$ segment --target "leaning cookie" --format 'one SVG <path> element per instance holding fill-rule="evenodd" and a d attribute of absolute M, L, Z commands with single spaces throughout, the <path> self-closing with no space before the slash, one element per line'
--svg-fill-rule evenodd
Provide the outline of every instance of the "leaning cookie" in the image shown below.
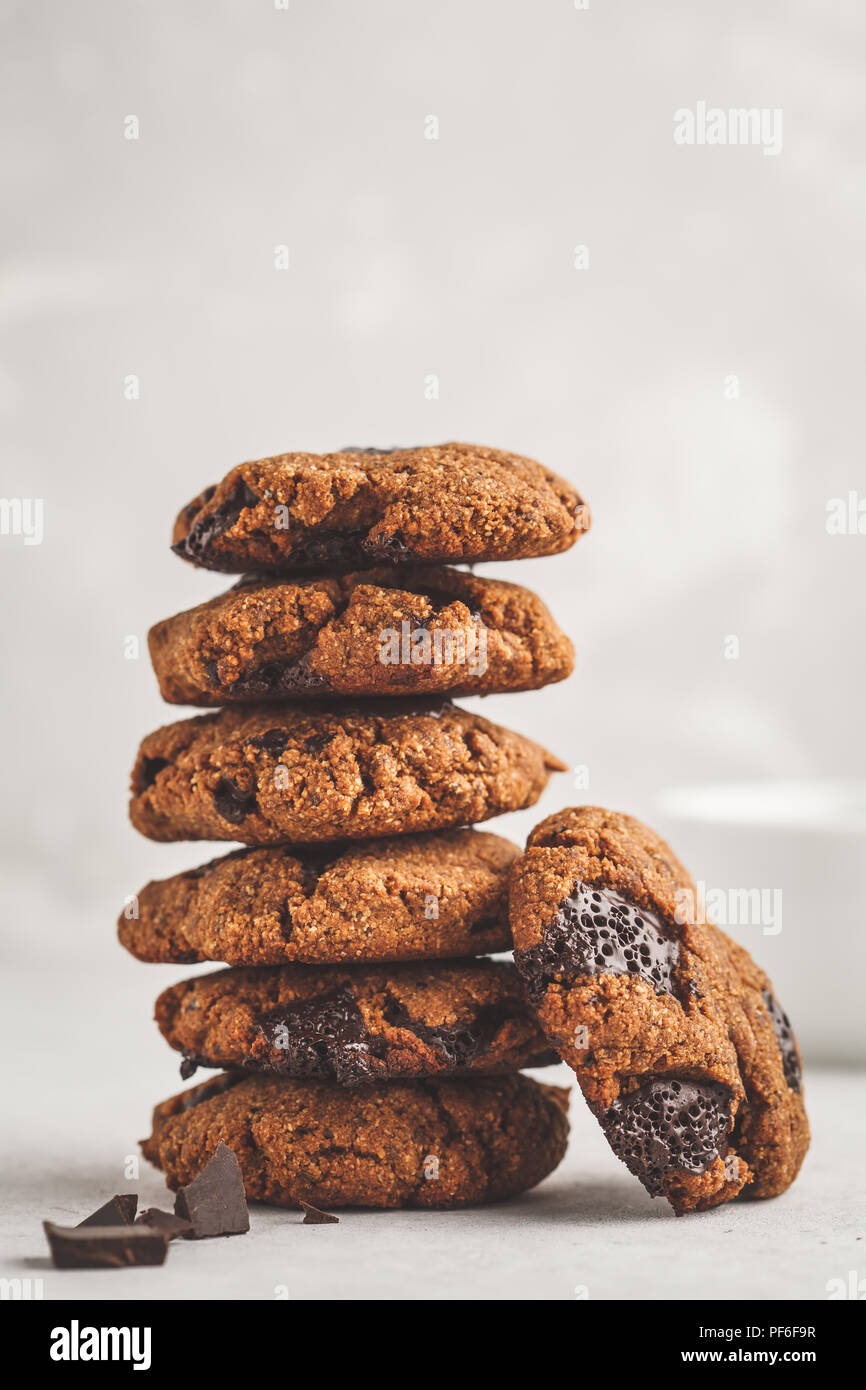
<path fill-rule="evenodd" d="M 334 1080 L 345 1085 L 452 1073 L 501 1073 L 557 1062 L 527 1001 L 512 963 L 472 959 L 391 966 L 238 968 L 196 977 L 166 989 L 156 1001 L 155 1019 L 168 1044 L 185 1055 L 180 1074 L 189 1078 L 198 1066 L 261 1071 L 299 1078 Z"/>
<path fill-rule="evenodd" d="M 537 595 L 520 586 L 448 568 L 381 570 L 292 581 L 255 578 L 244 580 L 225 594 L 156 624 L 149 633 L 150 654 L 163 698 L 170 703 L 211 706 L 227 703 L 299 698 L 314 692 L 316 697 L 382 695 L 474 695 L 535 689 L 566 678 L 573 669 L 573 648 Z"/>
<path fill-rule="evenodd" d="M 305 849 L 291 846 L 238 850 L 165 880 L 151 882 L 129 900 L 117 923 L 120 942 L 140 961 L 190 963 L 211 960 L 233 965 L 271 965 L 295 962 L 320 965 L 360 962 L 392 962 L 477 955 L 512 949 L 507 916 L 507 871 L 519 851 L 510 841 L 488 832 L 460 829 Z"/>
<path fill-rule="evenodd" d="M 228 572 L 284 573 L 362 568 L 382 563 L 508 560 L 555 554 L 568 549 L 589 526 L 589 511 L 571 485 L 533 460 L 482 446 L 450 443 L 437 446 L 392 450 L 352 449 L 330 454 L 290 453 L 242 464 L 232 469 L 222 482 L 206 489 L 182 510 L 173 529 L 173 550 L 194 564 Z"/>
<path fill-rule="evenodd" d="M 156 1106 L 151 1136 L 141 1143 L 145 1157 L 163 1171 L 173 1190 L 197 1177 L 221 1141 L 233 1150 L 239 1162 L 248 1199 L 296 1209 L 303 1201 L 321 1208 L 352 1206 L 379 1208 L 419 1207 L 442 1208 L 496 1201 L 535 1186 L 555 1168 L 564 1155 L 568 1135 L 567 1090 L 542 1085 L 523 1075 L 383 1083 L 348 1089 L 337 1084 L 227 1073 Z"/>
<path fill-rule="evenodd" d="M 790 1027 L 766 977 L 743 950 L 713 926 L 699 923 L 694 885 L 665 842 L 634 818 L 593 807 L 579 807 L 548 817 L 531 834 L 526 852 L 511 868 L 510 911 L 517 966 L 549 1040 L 572 1068 L 614 1151 L 653 1195 L 664 1194 L 678 1213 L 715 1206 L 740 1194 L 766 1198 L 782 1191 L 795 1179 L 808 1145 L 809 1131 L 801 1093 L 800 1057 Z"/>
<path fill-rule="evenodd" d="M 419 706 L 407 701 L 360 705 L 335 704 L 320 708 L 308 705 L 231 708 L 166 726 L 143 739 L 132 775 L 131 821 L 140 832 L 157 841 L 197 839 L 233 840 L 252 845 L 320 842 L 454 828 L 535 803 L 551 772 L 564 766 L 534 742 L 446 702 Z"/>

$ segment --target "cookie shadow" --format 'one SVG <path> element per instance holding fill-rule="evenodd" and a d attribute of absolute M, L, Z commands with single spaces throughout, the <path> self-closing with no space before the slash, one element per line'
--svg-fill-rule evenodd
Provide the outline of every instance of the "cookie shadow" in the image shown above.
<path fill-rule="evenodd" d="M 570 1223 L 588 1227 L 604 1225 L 675 1221 L 679 1220 L 665 1199 L 651 1197 L 632 1182 L 623 1182 L 615 1179 L 582 1181 L 573 1178 L 566 1184 L 553 1185 L 534 1192 L 528 1202 L 533 1219 L 545 1222 Z"/>

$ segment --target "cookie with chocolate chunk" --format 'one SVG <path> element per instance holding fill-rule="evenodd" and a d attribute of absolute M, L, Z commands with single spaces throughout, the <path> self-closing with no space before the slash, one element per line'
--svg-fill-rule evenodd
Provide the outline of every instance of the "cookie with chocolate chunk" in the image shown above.
<path fill-rule="evenodd" d="M 290 846 L 240 850 L 164 880 L 151 882 L 129 901 L 118 921 L 118 935 L 125 948 L 142 961 L 188 963 L 211 960 L 233 965 L 272 965 L 293 962 L 322 965 L 364 962 L 391 962 L 473 955 L 512 949 L 507 906 L 507 871 L 520 850 L 498 834 L 468 829 L 306 849 Z"/>
<path fill-rule="evenodd" d="M 173 531 L 173 550 L 193 564 L 227 572 L 287 573 L 348 570 L 383 564 L 461 562 L 516 559 L 555 554 L 568 549 L 589 526 L 588 508 L 571 485 L 535 461 L 484 446 L 452 443 L 384 451 L 354 449 L 325 455 L 297 452 L 244 463 L 232 469 L 219 485 L 208 487 L 180 512 Z"/>
<path fill-rule="evenodd" d="M 232 840 L 251 845 L 322 842 L 451 828 L 531 805 L 539 798 L 551 771 L 565 766 L 532 741 L 452 705 L 390 701 L 364 704 L 254 706 L 247 709 L 229 708 L 161 728 L 143 739 L 132 775 L 131 821 L 140 832 L 157 841 L 192 839 Z"/>
<path fill-rule="evenodd" d="M 292 1080 L 274 1076 L 227 1073 L 155 1107 L 151 1136 L 141 1143 L 146 1158 L 165 1173 L 167 1183 L 173 1190 L 195 1179 L 221 1141 L 231 1148 L 238 1159 L 248 1199 L 295 1209 L 306 1203 L 322 1209 L 348 1206 L 445 1208 L 499 1200 L 535 1186 L 555 1168 L 564 1155 L 568 1136 L 567 1090 L 542 1085 L 523 1075 L 394 1081 L 349 1088 L 333 1082 Z"/>
<path fill-rule="evenodd" d="M 702 922 L 694 883 L 664 841 L 634 818 L 595 807 L 578 807 L 550 816 L 531 833 L 525 854 L 511 867 L 510 910 L 516 965 L 548 1038 L 574 1072 L 614 1151 L 653 1195 L 664 1194 L 678 1213 L 711 1207 L 737 1196 L 770 1197 L 786 1189 L 797 1175 L 809 1142 L 798 1047 L 769 981 L 744 950 L 713 925 Z"/>
<path fill-rule="evenodd" d="M 156 624 L 149 633 L 150 654 L 163 698 L 170 703 L 205 706 L 298 698 L 314 693 L 317 698 L 374 695 L 473 695 L 536 689 L 569 676 L 573 666 L 573 648 L 537 595 L 520 586 L 452 569 L 380 569 L 346 575 L 291 580 L 252 578 L 244 580 L 225 594 Z"/>
<path fill-rule="evenodd" d="M 394 966 L 236 968 L 199 976 L 168 988 L 156 1000 L 155 1019 L 166 1041 L 185 1056 L 180 1075 L 190 1077 L 198 1067 L 243 1068 L 301 1078 L 332 1080 L 348 1085 L 453 1072 L 501 1073 L 556 1061 L 523 992 L 512 963 L 470 959 Z"/>

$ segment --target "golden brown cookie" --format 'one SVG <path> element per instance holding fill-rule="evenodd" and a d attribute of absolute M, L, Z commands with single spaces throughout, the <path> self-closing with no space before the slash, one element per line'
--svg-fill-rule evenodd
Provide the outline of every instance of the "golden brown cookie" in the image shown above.
<path fill-rule="evenodd" d="M 131 821 L 142 834 L 159 841 L 198 839 L 233 840 L 252 845 L 319 842 L 452 828 L 530 805 L 538 799 L 551 771 L 565 766 L 534 742 L 448 703 L 422 705 L 398 702 L 232 708 L 165 726 L 143 739 L 132 775 Z"/>
<path fill-rule="evenodd" d="M 317 570 L 335 571 L 411 561 L 426 563 L 508 560 L 554 554 L 568 549 L 589 526 L 589 511 L 570 484 L 532 460 L 482 446 L 449 442 L 443 445 L 381 451 L 356 449 L 330 454 L 291 453 L 242 464 L 232 469 L 222 482 L 205 490 L 182 510 L 173 529 L 173 550 L 194 564 L 228 572 L 284 573 Z"/>
<path fill-rule="evenodd" d="M 125 948 L 142 961 L 188 963 L 212 960 L 234 965 L 271 965 L 292 962 L 322 965 L 361 962 L 393 962 L 480 954 L 512 948 L 507 906 L 507 871 L 519 851 L 510 841 L 488 832 L 461 829 L 306 849 L 286 846 L 239 850 L 165 880 L 150 882 L 129 902 L 118 920 L 118 934 Z"/>
<path fill-rule="evenodd" d="M 614 1151 L 652 1194 L 664 1194 L 678 1213 L 715 1206 L 740 1194 L 767 1198 L 783 1191 L 795 1178 L 809 1143 L 797 1044 L 768 980 L 744 950 L 711 924 L 701 924 L 694 884 L 664 841 L 634 818 L 595 807 L 577 807 L 549 816 L 531 833 L 525 854 L 511 867 L 510 910 L 516 964 L 548 1038 L 572 1068 Z"/>
<path fill-rule="evenodd" d="M 223 1141 L 238 1157 L 248 1199 L 293 1209 L 308 1202 L 317 1207 L 452 1207 L 498 1200 L 533 1187 L 551 1172 L 564 1156 L 568 1135 L 567 1090 L 544 1086 L 523 1075 L 380 1083 L 350 1089 L 334 1083 L 288 1080 L 272 1076 L 226 1073 L 155 1107 L 152 1135 L 141 1144 L 145 1157 L 164 1171 L 168 1185 L 174 1189 L 192 1180 Z"/>
<path fill-rule="evenodd" d="M 470 959 L 385 966 L 236 968 L 202 975 L 172 986 L 157 998 L 155 1019 L 168 1044 L 185 1055 L 180 1074 L 187 1079 L 199 1066 L 262 1071 L 293 1077 L 336 1081 L 346 1085 L 457 1072 L 500 1073 L 557 1062 L 527 1001 L 512 963 Z"/>
<path fill-rule="evenodd" d="M 381 695 L 473 695 L 535 689 L 566 678 L 573 670 L 573 648 L 537 595 L 520 586 L 442 567 L 389 569 L 296 580 L 250 578 L 218 597 L 156 624 L 149 633 L 150 654 L 163 698 L 170 703 L 211 706 L 227 703 L 315 697 Z"/>

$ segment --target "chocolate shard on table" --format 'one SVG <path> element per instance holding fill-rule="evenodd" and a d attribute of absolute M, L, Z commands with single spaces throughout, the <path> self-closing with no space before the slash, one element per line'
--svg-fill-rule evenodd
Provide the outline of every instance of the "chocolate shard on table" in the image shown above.
<path fill-rule="evenodd" d="M 171 1212 L 167 1212 L 156 1208 L 149 1208 L 136 1219 L 136 1226 L 148 1226 L 164 1234 L 169 1241 L 192 1232 L 192 1226 L 189 1221 Z"/>
<path fill-rule="evenodd" d="M 178 1190 L 175 1202 L 175 1215 L 189 1223 L 191 1227 L 185 1238 L 198 1239 L 248 1232 L 250 1223 L 243 1180 L 236 1155 L 226 1144 L 220 1143 L 206 1166 L 192 1182 Z"/>
<path fill-rule="evenodd" d="M 168 1243 L 166 1235 L 152 1227 L 127 1224 L 114 1226 L 95 1225 L 66 1228 L 45 1220 L 43 1226 L 55 1266 L 60 1269 L 88 1269 L 162 1265 L 165 1259 Z"/>
<path fill-rule="evenodd" d="M 324 1211 L 305 1201 L 301 1200 L 301 1206 L 304 1212 L 304 1215 L 302 1224 L 339 1224 L 339 1218 L 334 1214 Z"/>
<path fill-rule="evenodd" d="M 138 1194 L 116 1194 L 90 1215 L 78 1224 L 77 1229 L 90 1226 L 103 1226 L 114 1227 L 134 1224 L 138 1201 Z"/>

